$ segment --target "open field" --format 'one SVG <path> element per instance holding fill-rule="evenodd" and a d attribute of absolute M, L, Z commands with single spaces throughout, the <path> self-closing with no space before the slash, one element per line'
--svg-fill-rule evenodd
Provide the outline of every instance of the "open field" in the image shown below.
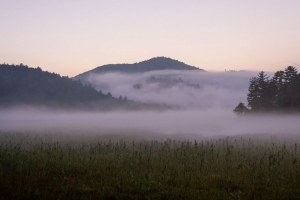
<path fill-rule="evenodd" d="M 90 135 L 15 133 L 1 132 L 0 137 L 0 193 L 1 199 L 299 199 L 300 193 L 300 164 L 299 135 L 250 135 L 226 137 L 202 138 L 193 141 L 189 141 L 161 138 L 157 140 L 145 140 L 134 135 Z"/>

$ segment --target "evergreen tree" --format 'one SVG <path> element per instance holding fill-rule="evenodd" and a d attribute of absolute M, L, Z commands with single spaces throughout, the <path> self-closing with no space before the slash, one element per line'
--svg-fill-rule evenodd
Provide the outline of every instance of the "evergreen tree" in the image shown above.
<path fill-rule="evenodd" d="M 249 93 L 247 94 L 247 98 L 249 107 L 251 107 L 253 111 L 259 111 L 268 110 L 272 109 L 273 105 L 272 99 L 273 99 L 272 94 L 270 89 L 271 85 L 269 79 L 264 71 L 261 71 L 255 79 L 255 77 L 250 79 L 250 84 L 248 89 Z"/>
<path fill-rule="evenodd" d="M 296 68 L 292 66 L 288 66 L 284 71 L 284 78 L 285 82 L 291 82 L 296 78 L 297 74 L 297 70 Z"/>
<path fill-rule="evenodd" d="M 109 91 L 107 95 L 109 97 L 107 98 L 112 98 L 112 95 Z"/>
<path fill-rule="evenodd" d="M 296 85 L 297 79 L 296 81 L 297 74 L 297 70 L 295 67 L 289 66 L 284 70 L 284 79 L 285 81 L 281 91 L 280 96 L 281 103 L 280 107 L 287 109 L 291 109 L 294 107 L 296 107 L 297 101 L 296 95 L 297 91 L 297 83 Z"/>
<path fill-rule="evenodd" d="M 238 115 L 242 115 L 249 111 L 249 110 L 242 102 L 240 103 L 239 104 L 233 111 L 234 113 Z"/>
<path fill-rule="evenodd" d="M 298 73 L 294 82 L 295 88 L 295 94 L 294 99 L 295 97 L 295 102 L 294 106 L 295 106 L 297 111 L 300 111 L 300 72 L 299 75 Z"/>
<path fill-rule="evenodd" d="M 257 110 L 259 107 L 258 102 L 259 104 L 259 94 L 258 79 L 256 77 L 252 77 L 250 80 L 249 88 L 248 89 L 249 93 L 247 95 L 248 106 L 253 110 Z"/>
<path fill-rule="evenodd" d="M 271 110 L 273 107 L 273 101 L 272 86 L 270 82 L 269 78 L 265 72 L 261 71 L 258 75 L 259 90 L 260 100 L 260 110 Z"/>
<path fill-rule="evenodd" d="M 270 88 L 272 95 L 272 100 L 274 109 L 279 109 L 282 102 L 282 90 L 284 82 L 284 71 L 277 71 L 274 75 L 270 82 L 271 86 Z"/>

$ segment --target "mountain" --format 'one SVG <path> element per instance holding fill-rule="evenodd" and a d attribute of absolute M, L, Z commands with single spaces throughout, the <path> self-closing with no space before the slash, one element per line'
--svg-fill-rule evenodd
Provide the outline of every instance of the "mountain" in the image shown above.
<path fill-rule="evenodd" d="M 158 70 L 198 70 L 205 71 L 202 69 L 200 69 L 196 67 L 188 65 L 184 63 L 170 58 L 162 57 L 156 57 L 151 59 L 137 63 L 131 64 L 111 64 L 100 66 L 96 68 L 78 75 L 73 78 L 76 80 L 83 80 L 83 81 L 87 78 L 89 74 L 94 73 L 98 73 L 98 74 L 111 72 L 128 73 L 140 73 Z"/>

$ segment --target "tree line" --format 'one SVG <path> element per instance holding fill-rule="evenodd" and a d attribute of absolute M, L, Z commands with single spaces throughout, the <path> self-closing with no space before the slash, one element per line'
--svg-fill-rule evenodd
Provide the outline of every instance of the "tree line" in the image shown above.
<path fill-rule="evenodd" d="M 277 71 L 271 79 L 263 70 L 256 77 L 252 77 L 249 82 L 248 92 L 247 94 L 248 108 L 241 102 L 233 111 L 238 114 L 243 114 L 247 112 L 268 112 L 272 111 L 295 112 L 300 112 L 300 74 L 295 67 L 289 66 L 283 70 Z"/>

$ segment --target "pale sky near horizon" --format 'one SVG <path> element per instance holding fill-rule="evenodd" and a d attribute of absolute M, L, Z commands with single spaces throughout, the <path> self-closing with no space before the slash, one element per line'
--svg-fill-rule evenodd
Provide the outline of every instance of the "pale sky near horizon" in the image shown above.
<path fill-rule="evenodd" d="M 300 68 L 300 0 L 253 0 L 249 1 L 235 0 L 183 0 L 92 0 L 0 0 L 0 63 L 16 64 L 23 63 L 31 67 L 39 66 L 44 70 L 57 73 L 71 77 L 104 64 L 125 63 L 133 63 L 159 56 L 166 56 L 209 71 L 222 71 L 226 69 L 237 70 L 257 70 L 274 71 L 281 70 L 290 65 Z"/>

